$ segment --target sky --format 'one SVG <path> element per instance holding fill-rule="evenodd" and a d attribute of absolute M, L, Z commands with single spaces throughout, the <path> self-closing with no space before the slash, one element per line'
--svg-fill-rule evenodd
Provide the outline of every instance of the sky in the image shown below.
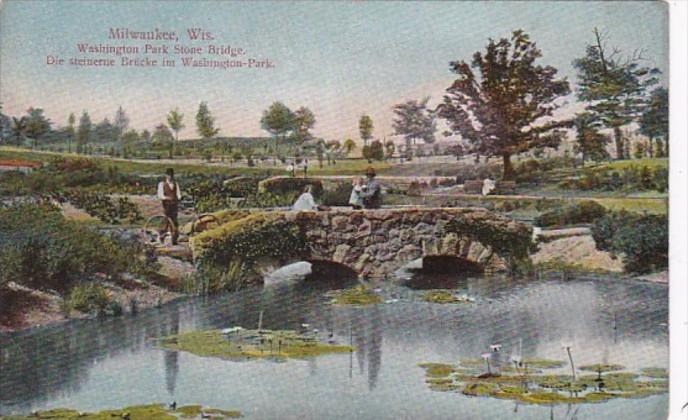
<path fill-rule="evenodd" d="M 595 40 L 592 31 L 595 26 L 609 34 L 609 47 L 616 46 L 625 54 L 641 48 L 647 64 L 663 70 L 663 85 L 668 79 L 668 14 L 666 5 L 658 1 L 615 2 L 603 1 L 377 2 L 356 1 L 318 2 L 56 1 L 4 1 L 0 5 L 0 99 L 5 115 L 22 115 L 30 106 L 42 108 L 56 125 L 65 126 L 69 114 L 87 110 L 95 123 L 107 117 L 112 121 L 118 105 L 125 109 L 134 128 L 152 130 L 176 106 L 185 116 L 180 138 L 197 137 L 194 118 L 200 102 L 206 100 L 222 136 L 268 136 L 260 127 L 260 115 L 272 102 L 281 101 L 293 110 L 304 105 L 313 111 L 317 121 L 313 133 L 328 140 L 358 139 L 358 120 L 364 112 L 374 118 L 374 137 L 392 137 L 393 104 L 430 95 L 432 105 L 440 101 L 445 90 L 455 78 L 449 70 L 449 61 L 470 60 L 473 53 L 484 48 L 490 38 L 508 37 L 514 29 L 524 29 L 544 53 L 540 63 L 554 66 L 575 86 L 575 71 L 570 62 L 584 54 L 586 44 Z M 224 45 L 245 48 L 247 57 L 272 60 L 273 69 L 183 69 L 179 56 L 169 55 L 178 62 L 175 68 L 80 67 L 47 65 L 47 55 L 65 58 L 85 56 L 77 51 L 78 43 L 144 46 L 145 42 L 107 39 L 110 27 L 142 31 L 176 31 L 180 42 L 166 42 L 171 48 L 176 44 L 189 46 Z M 195 26 L 211 32 L 215 39 L 211 42 L 189 41 L 184 33 Z M 571 113 L 582 108 L 572 97 L 563 112 Z"/>

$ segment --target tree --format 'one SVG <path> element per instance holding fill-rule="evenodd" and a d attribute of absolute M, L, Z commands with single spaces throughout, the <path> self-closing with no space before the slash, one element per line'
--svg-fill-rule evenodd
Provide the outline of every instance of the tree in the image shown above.
<path fill-rule="evenodd" d="M 659 69 L 641 66 L 642 52 L 634 52 L 632 56 L 625 58 L 621 58 L 619 49 L 615 48 L 610 52 L 606 46 L 606 36 L 596 28 L 592 31 L 595 36 L 595 43 L 586 45 L 586 55 L 572 62 L 578 73 L 578 88 L 577 95 L 579 99 L 588 103 L 586 110 L 596 115 L 604 126 L 613 130 L 616 150 L 616 159 L 623 159 L 625 155 L 625 147 L 621 128 L 635 120 L 639 115 L 645 102 L 645 98 L 647 89 L 658 82 Z"/>
<path fill-rule="evenodd" d="M 391 158 L 393 155 L 396 149 L 396 147 L 393 141 L 389 140 L 385 143 L 386 158 Z"/>
<path fill-rule="evenodd" d="M 79 121 L 79 125 L 77 131 L 77 153 L 83 153 L 86 151 L 86 147 L 89 142 L 91 136 L 92 128 L 92 123 L 89 114 L 85 111 L 83 111 Z"/>
<path fill-rule="evenodd" d="M 215 136 L 219 133 L 219 128 L 215 128 L 214 125 L 215 120 L 212 116 L 209 110 L 206 102 L 201 102 L 196 116 L 197 131 L 201 137 L 206 138 L 211 138 Z"/>
<path fill-rule="evenodd" d="M 142 138 L 140 139 L 147 143 L 150 142 L 151 138 L 151 134 L 149 130 L 148 129 L 144 129 L 141 133 L 140 137 Z"/>
<path fill-rule="evenodd" d="M 185 128 L 183 121 L 184 114 L 179 113 L 178 109 L 176 108 L 170 111 L 167 116 L 167 122 L 170 128 L 174 131 L 175 135 L 175 142 L 178 142 L 179 138 L 178 136 L 181 129 Z"/>
<path fill-rule="evenodd" d="M 485 53 L 476 52 L 470 65 L 464 61 L 450 62 L 450 69 L 460 77 L 447 89 L 442 102 L 438 107 L 439 115 L 446 119 L 452 132 L 459 134 L 474 145 L 474 151 L 487 156 L 500 156 L 503 160 L 503 179 L 512 179 L 513 169 L 510 159 L 512 155 L 523 153 L 531 149 L 558 146 L 564 133 L 558 129 L 571 125 L 570 121 L 556 121 L 551 118 L 554 110 L 560 107 L 556 100 L 570 92 L 569 85 L 565 79 L 556 80 L 557 68 L 534 63 L 543 54 L 522 30 L 515 30 L 510 39 L 489 40 Z M 481 75 L 477 79 L 474 70 Z"/>
<path fill-rule="evenodd" d="M 151 138 L 152 142 L 163 145 L 170 144 L 174 141 L 173 135 L 169 128 L 164 124 L 162 123 L 155 127 L 153 134 Z"/>
<path fill-rule="evenodd" d="M 74 125 L 76 121 L 74 113 L 70 113 L 69 117 L 68 118 L 68 124 L 65 130 L 68 137 L 67 136 L 68 142 L 68 152 L 71 153 L 71 143 L 75 137 L 76 132 L 75 127 Z"/>
<path fill-rule="evenodd" d="M 347 156 L 351 154 L 356 148 L 356 144 L 353 140 L 349 138 L 344 141 L 343 146 L 345 152 Z"/>
<path fill-rule="evenodd" d="M 606 150 L 606 146 L 610 141 L 609 137 L 599 132 L 599 122 L 594 115 L 588 112 L 577 113 L 574 119 L 574 126 L 576 130 L 576 143 L 574 147 L 574 152 L 582 154 L 582 161 L 584 166 L 586 159 L 591 159 L 594 161 L 606 160 L 609 156 Z"/>
<path fill-rule="evenodd" d="M 93 131 L 93 136 L 97 142 L 105 143 L 116 142 L 121 136 L 118 131 L 117 127 L 110 122 L 108 118 L 104 118 L 101 122 L 96 125 Z"/>
<path fill-rule="evenodd" d="M 277 152 L 277 147 L 279 138 L 284 139 L 289 132 L 294 128 L 294 114 L 287 106 L 280 102 L 274 102 L 269 108 L 264 111 L 260 121 L 261 127 L 275 137 L 275 155 Z"/>
<path fill-rule="evenodd" d="M 310 140 L 312 136 L 309 130 L 313 128 L 316 122 L 314 114 L 307 108 L 302 106 L 293 113 L 293 129 L 295 138 L 297 143 L 301 143 L 305 141 Z"/>
<path fill-rule="evenodd" d="M 122 135 L 128 127 L 130 122 L 129 118 L 126 114 L 121 105 L 120 105 L 117 110 L 115 115 L 114 122 L 113 121 L 115 140 L 120 139 Z"/>
<path fill-rule="evenodd" d="M 426 143 L 433 143 L 435 140 L 434 134 L 436 130 L 435 115 L 431 111 L 427 109 L 427 104 L 430 98 L 426 97 L 419 101 L 415 100 L 410 100 L 404 103 L 395 105 L 393 109 L 395 116 L 393 123 L 395 134 L 404 136 L 407 145 L 415 144 L 416 139 L 421 139 Z"/>
<path fill-rule="evenodd" d="M 138 133 L 135 129 L 130 129 L 123 134 L 122 133 L 121 139 L 123 143 L 128 144 L 137 142 L 141 139 Z"/>
<path fill-rule="evenodd" d="M 648 137 L 649 145 L 649 156 L 653 158 L 653 141 L 658 140 L 658 145 L 661 149 L 661 141 L 668 145 L 669 131 L 669 112 L 668 89 L 661 87 L 653 91 L 643 113 L 640 118 L 640 132 L 644 135 Z"/>
<path fill-rule="evenodd" d="M 372 138 L 373 128 L 373 122 L 371 118 L 367 115 L 362 115 L 359 121 L 359 130 L 361 139 L 364 141 L 364 146 L 367 146 L 367 142 Z"/>
<path fill-rule="evenodd" d="M 369 146 L 364 146 L 362 151 L 363 157 L 369 160 L 378 160 L 380 161 L 384 159 L 384 150 L 382 142 L 378 140 L 374 140 Z"/>
<path fill-rule="evenodd" d="M 34 107 L 28 109 L 28 114 L 26 118 L 26 125 L 25 134 L 33 140 L 32 146 L 35 147 L 37 141 L 50 131 L 51 127 L 51 123 L 49 119 L 45 117 L 43 109 L 39 108 L 32 108 Z"/>
<path fill-rule="evenodd" d="M 10 138 L 11 134 L 12 120 L 8 116 L 1 112 L 2 110 L 2 104 L 0 104 L 0 143 Z"/>
<path fill-rule="evenodd" d="M 11 129 L 12 135 L 14 139 L 14 144 L 19 145 L 25 140 L 26 134 L 27 119 L 24 115 L 20 118 L 12 117 L 12 124 Z"/>

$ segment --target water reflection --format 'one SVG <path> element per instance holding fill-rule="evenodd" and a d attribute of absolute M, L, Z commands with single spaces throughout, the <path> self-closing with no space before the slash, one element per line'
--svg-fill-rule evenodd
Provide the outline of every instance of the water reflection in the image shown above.
<path fill-rule="evenodd" d="M 369 417 L 386 418 L 398 413 L 386 405 L 398 405 L 400 410 L 422 417 L 430 399 L 435 409 L 458 416 L 467 400 L 429 392 L 415 364 L 424 360 L 455 362 L 463 358 L 477 358 L 493 344 L 501 344 L 505 360 L 520 346 L 523 357 L 565 358 L 560 342 L 572 341 L 577 364 L 602 362 L 619 363 L 631 368 L 668 365 L 667 304 L 667 289 L 661 286 L 599 279 L 529 283 L 502 278 L 453 278 L 454 286 L 478 299 L 474 305 L 432 305 L 421 301 L 413 290 L 396 286 L 383 292 L 403 297 L 398 303 L 357 307 L 336 307 L 328 304 L 323 294 L 330 287 L 343 287 L 341 282 L 306 282 L 245 290 L 237 294 L 179 301 L 159 309 L 141 311 L 138 315 L 104 320 L 81 320 L 16 334 L 0 335 L 0 412 L 25 412 L 50 406 L 55 401 L 68 401 L 76 407 L 91 397 L 88 389 L 118 377 L 126 384 L 129 377 L 140 383 L 141 393 L 150 393 L 149 401 L 163 395 L 226 407 L 226 400 L 206 401 L 207 393 L 193 394 L 216 377 L 204 375 L 207 363 L 248 373 L 265 365 L 259 362 L 237 363 L 205 360 L 200 364 L 194 356 L 155 349 L 153 338 L 194 329 L 222 328 L 234 325 L 255 329 L 262 310 L 264 329 L 297 329 L 304 323 L 343 344 L 353 343 L 356 351 L 348 357 L 341 355 L 284 364 L 270 378 L 271 406 L 259 409 L 289 410 L 294 399 L 314 399 L 312 417 L 322 417 L 318 408 L 330 394 L 316 395 L 326 388 L 341 397 L 328 408 L 346 410 L 356 406 Z M 262 378 L 223 375 L 221 383 L 211 385 L 221 397 L 244 392 L 244 400 L 261 391 Z M 123 391 L 113 400 L 102 401 L 99 406 L 125 406 L 131 402 Z M 365 394 L 373 392 L 380 401 L 380 412 L 375 412 Z M 114 362 L 128 365 L 104 372 L 96 367 Z M 534 408 L 509 405 L 509 411 L 533 413 Z M 584 408 L 596 416 L 612 404 Z M 573 418 L 560 407 L 554 409 L 555 418 Z M 433 280 L 425 277 L 415 283 L 429 285 Z M 257 417 L 270 417 L 270 412 L 258 412 Z M 150 359 L 159 361 L 152 367 L 146 365 Z M 405 393 L 402 402 L 397 397 L 402 389 Z M 138 373 L 153 369 L 153 375 Z"/>

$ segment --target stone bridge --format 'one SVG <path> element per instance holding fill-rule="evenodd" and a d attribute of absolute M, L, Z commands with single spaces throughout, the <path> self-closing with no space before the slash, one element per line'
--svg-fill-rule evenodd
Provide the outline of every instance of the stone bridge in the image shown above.
<path fill-rule="evenodd" d="M 205 231 L 193 237 L 191 241 L 195 260 L 203 264 L 211 264 L 221 269 L 228 266 L 231 261 L 249 263 L 256 276 L 262 276 L 291 263 L 301 261 L 311 262 L 314 267 L 330 265 L 345 266 L 362 277 L 385 277 L 412 261 L 423 257 L 424 263 L 434 257 L 452 257 L 456 266 L 493 272 L 507 269 L 510 262 L 528 257 L 528 251 L 531 244 L 531 227 L 481 208 L 400 208 L 369 210 L 338 210 L 317 212 L 273 211 L 263 212 L 231 211 L 218 213 L 218 218 L 223 222 L 219 227 Z"/>

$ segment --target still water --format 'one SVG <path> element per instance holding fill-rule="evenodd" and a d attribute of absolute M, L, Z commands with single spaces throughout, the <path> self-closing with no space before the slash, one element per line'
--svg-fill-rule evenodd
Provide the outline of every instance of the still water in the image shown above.
<path fill-rule="evenodd" d="M 156 402 L 173 402 L 240 410 L 247 419 L 327 419 L 346 418 L 369 419 L 551 419 L 663 419 L 667 416 L 668 394 L 639 399 L 618 399 L 599 404 L 548 407 L 517 404 L 512 401 L 469 397 L 456 393 L 430 391 L 425 383 L 424 371 L 416 365 L 424 361 L 455 363 L 462 358 L 476 359 L 493 344 L 501 344 L 508 354 L 521 343 L 523 356 L 567 360 L 562 344 L 570 343 L 576 364 L 615 363 L 634 369 L 645 367 L 668 367 L 667 286 L 625 280 L 581 278 L 572 280 L 518 281 L 500 277 L 465 278 L 411 275 L 377 286 L 388 303 L 361 307 L 332 307 L 323 293 L 334 286 L 311 280 L 283 283 L 210 298 L 189 298 L 131 316 L 101 320 L 78 320 L 10 335 L 0 335 L 0 413 L 27 413 L 34 410 L 62 407 L 90 411 Z M 280 363 L 266 360 L 233 362 L 156 349 L 154 338 L 190 330 L 239 326 L 256 329 L 259 312 L 264 310 L 263 327 L 271 329 L 297 329 L 302 322 L 334 336 L 340 344 L 354 343 L 355 352 Z M 445 305 L 422 302 L 422 289 L 436 286 L 455 288 L 477 300 L 472 303 Z"/>

